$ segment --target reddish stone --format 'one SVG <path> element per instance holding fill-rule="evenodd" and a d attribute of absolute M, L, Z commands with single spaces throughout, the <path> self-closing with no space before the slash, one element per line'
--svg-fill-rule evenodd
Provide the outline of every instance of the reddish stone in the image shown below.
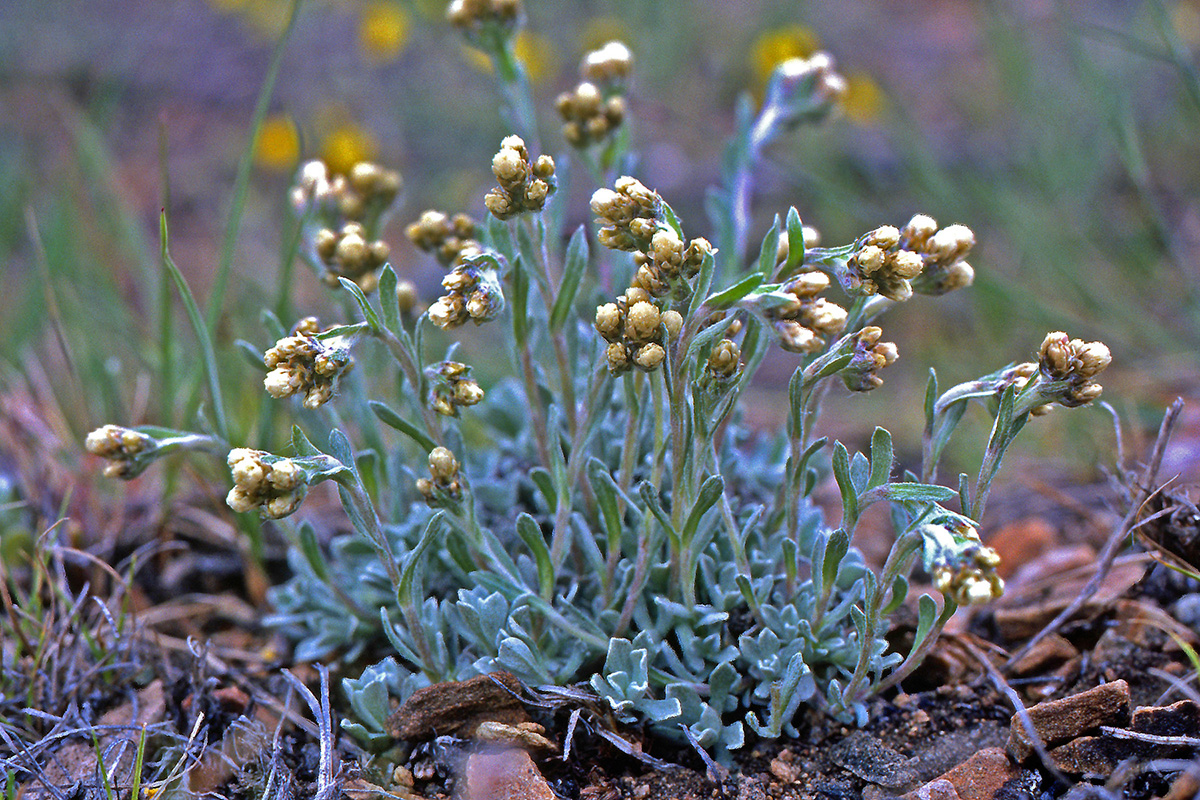
<path fill-rule="evenodd" d="M 1037 734 L 1048 747 L 1073 739 L 1103 725 L 1123 726 L 1129 721 L 1131 701 L 1128 683 L 1123 680 L 1116 680 L 1062 699 L 1042 702 L 1028 709 L 1028 715 Z M 1007 751 L 1019 763 L 1033 755 L 1034 747 L 1019 715 L 1012 715 Z"/>
<path fill-rule="evenodd" d="M 558 800 L 556 796 L 528 754 L 523 750 L 506 750 L 502 751 L 474 753 L 468 757 L 466 771 L 466 791 L 465 800 Z"/>

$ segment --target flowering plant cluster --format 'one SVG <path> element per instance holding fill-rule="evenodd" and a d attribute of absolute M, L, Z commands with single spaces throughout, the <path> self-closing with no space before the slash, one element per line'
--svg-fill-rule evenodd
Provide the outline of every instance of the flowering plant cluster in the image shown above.
<path fill-rule="evenodd" d="M 622 721 L 644 720 L 666 736 L 684 736 L 720 755 L 758 737 L 792 734 L 802 705 L 862 723 L 868 698 L 911 675 L 958 606 L 987 602 L 1003 593 L 996 555 L 978 535 L 988 491 L 1005 452 L 1029 418 L 1053 404 L 1078 407 L 1100 396 L 1095 378 L 1111 361 L 1105 345 L 1050 333 L 1034 362 L 1009 366 L 944 391 L 929 379 L 921 474 L 896 474 L 890 433 L 877 427 L 863 454 L 816 435 L 819 405 L 835 383 L 859 393 L 878 390 L 900 353 L 881 328 L 883 314 L 919 295 L 939 296 L 972 284 L 972 230 L 917 215 L 901 228 L 882 224 L 843 247 L 821 247 L 794 207 L 776 219 L 753 257 L 746 258 L 752 177 L 763 148 L 799 124 L 820 122 L 833 112 L 845 84 L 826 54 L 780 64 L 757 111 L 745 101 L 710 208 L 713 240 L 688 237 L 668 200 L 621 169 L 631 114 L 621 94 L 633 74 L 630 49 L 615 42 L 584 58 L 581 87 L 559 99 L 567 153 L 534 155 L 536 125 L 511 40 L 523 17 L 519 2 L 455 2 L 449 20 L 492 57 L 514 134 L 504 139 L 490 164 L 498 185 L 482 199 L 488 219 L 425 210 L 406 228 L 408 237 L 446 271 L 443 294 L 422 307 L 379 239 L 381 219 L 396 210 L 400 176 L 375 165 L 358 165 L 343 177 L 314 162 L 301 169 L 293 193 L 311 266 L 346 302 L 347 322 L 322 330 L 314 318 L 303 319 L 262 354 L 265 393 L 308 410 L 284 455 L 229 442 L 215 375 L 210 429 L 196 433 L 104 426 L 86 442 L 117 477 L 134 477 L 159 455 L 179 448 L 228 452 L 231 509 L 286 519 L 319 481 L 334 481 L 354 532 L 322 550 L 310 523 L 279 523 L 293 542 L 291 580 L 273 590 L 274 623 L 296 637 L 298 658 L 356 658 L 390 649 L 392 656 L 345 685 L 358 718 L 345 726 L 369 746 L 382 745 L 387 694 L 403 697 L 426 684 L 503 670 L 532 685 L 582 683 Z M 740 423 L 740 401 L 769 350 L 778 347 L 794 360 L 784 436 L 758 436 Z M 937 483 L 937 461 L 972 399 L 994 412 L 993 429 L 975 482 Z M 863 510 L 876 503 L 890 504 L 896 537 L 882 568 L 869 567 L 853 545 Z M 586 164 L 595 225 L 560 232 L 566 163 Z M 893 612 L 911 600 L 919 618 L 911 646 L 898 653 L 887 643 Z M 826 522 L 809 499 L 819 479 L 830 473 L 841 493 L 841 517 Z M 454 338 L 466 320 L 488 328 L 496 350 L 466 355 Z M 388 379 L 349 372 L 352 351 Z M 513 376 L 492 377 L 507 353 Z M 910 582 L 929 587 L 910 600 Z"/>

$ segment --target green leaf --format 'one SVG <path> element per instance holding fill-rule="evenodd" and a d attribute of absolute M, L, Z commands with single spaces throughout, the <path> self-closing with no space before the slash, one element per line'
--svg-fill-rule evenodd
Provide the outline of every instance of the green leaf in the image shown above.
<path fill-rule="evenodd" d="M 379 288 L 378 292 L 380 307 L 384 322 L 389 330 L 395 333 L 402 329 L 397 294 L 398 279 L 393 268 L 389 263 L 384 265 L 379 277 Z"/>
<path fill-rule="evenodd" d="M 346 278 L 339 276 L 338 280 L 342 287 L 350 293 L 359 306 L 365 321 L 373 332 L 378 332 L 382 329 L 379 317 L 358 285 Z"/>
<path fill-rule="evenodd" d="M 664 217 L 667 223 L 681 240 L 684 240 L 684 233 L 678 217 L 671 206 L 664 200 L 661 204 Z"/>
<path fill-rule="evenodd" d="M 340 429 L 334 428 L 329 435 L 329 442 L 330 454 L 351 471 L 355 480 L 359 480 L 353 448 L 347 436 Z"/>
<path fill-rule="evenodd" d="M 618 500 L 618 487 L 605 465 L 598 458 L 590 457 L 587 467 L 588 478 L 606 531 L 606 539 L 610 553 L 619 547 L 623 521 Z"/>
<path fill-rule="evenodd" d="M 916 652 L 929 634 L 937 617 L 937 604 L 928 594 L 922 594 L 918 601 L 918 620 L 914 636 L 911 652 Z"/>
<path fill-rule="evenodd" d="M 268 372 L 269 368 L 265 364 L 263 358 L 263 353 L 257 346 L 243 339 L 236 339 L 234 345 L 246 363 L 259 372 Z"/>
<path fill-rule="evenodd" d="M 880 499 L 901 502 L 922 502 L 943 503 L 956 497 L 958 493 L 954 489 L 936 484 L 912 483 L 891 483 L 874 489 L 860 499 L 865 501 L 869 495 L 871 501 Z"/>
<path fill-rule="evenodd" d="M 636 487 L 646 507 L 657 520 L 675 545 L 678 546 L 679 536 L 669 516 L 662 507 L 655 487 L 647 481 L 643 481 Z"/>
<path fill-rule="evenodd" d="M 761 244 L 757 271 L 764 279 L 774 272 L 778 251 L 780 231 L 780 219 L 776 213 L 772 226 L 765 236 Z"/>
<path fill-rule="evenodd" d="M 313 526 L 305 520 L 299 527 L 297 536 L 301 552 L 316 577 L 324 583 L 330 583 L 330 576 L 324 555 L 321 550 L 316 538 Z"/>
<path fill-rule="evenodd" d="M 924 400 L 924 413 L 927 431 L 932 431 L 934 422 L 936 403 L 938 396 L 938 384 L 936 370 L 931 367 L 929 373 Z"/>
<path fill-rule="evenodd" d="M 803 224 L 797 209 L 793 206 L 789 208 L 786 220 L 789 250 L 780 275 L 781 277 L 789 277 L 803 263 L 805 250 Z"/>
<path fill-rule="evenodd" d="M 887 617 L 899 609 L 906 599 L 909 586 L 907 578 L 903 575 L 897 575 L 893 582 L 891 592 L 891 597 L 889 601 L 881 610 L 881 615 Z"/>
<path fill-rule="evenodd" d="M 430 518 L 416 546 L 401 559 L 401 576 L 397 592 L 401 601 L 409 603 L 416 608 L 424 601 L 424 593 L 421 589 L 422 577 L 426 551 L 430 548 L 440 533 L 443 526 L 444 512 L 439 511 Z"/>
<path fill-rule="evenodd" d="M 835 442 L 832 460 L 832 467 L 837 484 L 841 493 L 843 509 L 843 521 L 849 521 L 856 520 L 858 515 L 857 491 L 851 478 L 850 459 L 848 451 L 841 442 Z"/>
<path fill-rule="evenodd" d="M 535 520 L 527 513 L 523 512 L 517 516 L 516 526 L 517 532 L 534 557 L 538 574 L 539 594 L 544 598 L 552 597 L 555 581 L 555 572 L 551 560 L 550 553 L 542 533 Z"/>
<path fill-rule="evenodd" d="M 687 306 L 687 310 L 684 316 L 685 320 L 691 318 L 698 310 L 703 300 L 708 294 L 711 288 L 715 270 L 715 256 L 710 253 L 703 258 L 701 266 L 693 285 L 693 292 Z"/>
<path fill-rule="evenodd" d="M 529 323 L 528 312 L 528 302 L 530 286 L 529 281 L 529 267 L 523 258 L 519 258 L 513 263 L 512 276 L 512 294 L 513 332 L 516 345 L 523 348 L 528 340 Z"/>
<path fill-rule="evenodd" d="M 370 400 L 369 404 L 370 408 L 383 423 L 405 434 L 423 448 L 427 453 L 431 451 L 437 446 L 433 440 L 401 417 L 392 409 L 380 401 Z"/>
<path fill-rule="evenodd" d="M 886 484 L 890 476 L 893 460 L 893 446 L 891 434 L 883 427 L 875 427 L 870 444 L 871 456 L 870 455 L 871 468 L 870 477 L 867 483 L 867 488 L 872 488 Z"/>
<path fill-rule="evenodd" d="M 291 445 L 293 450 L 297 456 L 306 457 L 325 455 L 308 438 L 302 430 L 297 426 L 293 424 L 291 434 Z"/>
<path fill-rule="evenodd" d="M 963 513 L 968 513 L 971 508 L 970 487 L 970 482 L 966 473 L 960 473 L 959 478 L 959 487 L 958 494 L 960 502 L 960 507 Z"/>
<path fill-rule="evenodd" d="M 528 472 L 530 478 L 545 498 L 548 508 L 552 514 L 556 511 L 558 500 L 553 478 L 547 470 L 541 467 L 535 467 Z"/>
<path fill-rule="evenodd" d="M 763 283 L 764 277 L 761 273 L 753 273 L 744 277 L 732 286 L 709 296 L 703 301 L 703 305 L 715 310 L 725 309 L 732 306 L 756 289 Z"/>
<path fill-rule="evenodd" d="M 701 486 L 695 502 L 685 522 L 681 538 L 682 545 L 687 548 L 694 538 L 702 518 L 722 496 L 724 488 L 724 483 L 721 475 L 711 475 Z"/>
<path fill-rule="evenodd" d="M 550 322 L 551 329 L 556 331 L 561 329 L 571 314 L 582 278 L 587 269 L 589 258 L 589 249 L 584 225 L 580 225 L 571 238 L 566 251 L 562 280 L 551 311 Z"/>
<path fill-rule="evenodd" d="M 849 551 L 850 539 L 848 534 L 843 528 L 838 528 L 831 533 L 827 539 L 819 566 L 822 585 L 822 594 L 835 585 L 841 562 Z"/>

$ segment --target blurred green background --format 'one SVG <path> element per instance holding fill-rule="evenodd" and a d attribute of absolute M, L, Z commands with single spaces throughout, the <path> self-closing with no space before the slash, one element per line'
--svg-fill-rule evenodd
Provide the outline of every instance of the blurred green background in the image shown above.
<path fill-rule="evenodd" d="M 1200 2 L 885 0 L 830 4 L 775 0 L 620 0 L 564 3 L 527 0 L 529 27 L 518 42 L 541 112 L 545 149 L 563 150 L 552 109 L 554 95 L 575 85 L 580 55 L 614 37 L 627 41 L 637 59 L 630 103 L 639 177 L 673 203 L 690 235 L 712 235 L 703 210 L 740 91 L 759 93 L 773 64 L 820 49 L 830 50 L 851 86 L 841 118 L 784 138 L 769 150 L 759 172 L 752 239 L 766 231 L 772 215 L 794 204 L 829 244 L 842 244 L 878 224 L 902 224 L 916 211 L 975 229 L 975 287 L 936 302 L 920 297 L 884 319 L 903 356 L 882 389 L 851 403 L 833 403 L 830 432 L 854 438 L 882 422 L 911 453 L 918 446 L 920 398 L 928 365 L 937 364 L 944 386 L 1032 356 L 1048 329 L 1109 343 L 1116 361 L 1103 383 L 1117 409 L 1148 426 L 1173 394 L 1196 396 L 1200 241 Z M 152 376 L 163 357 L 194 370 L 194 344 L 183 336 L 161 347 L 157 216 L 165 206 L 172 226 L 172 253 L 204 305 L 217 269 L 239 158 L 247 146 L 252 109 L 288 17 L 288 0 L 7 0 L 0 7 L 0 252 L 5 277 L 0 307 L 5 437 L 36 437 L 37 417 L 64 450 L 76 451 L 85 431 L 103 422 L 157 422 Z M 404 241 L 402 229 L 427 207 L 481 214 L 491 155 L 504 134 L 486 62 L 443 21 L 443 1 L 304 0 L 291 34 L 253 161 L 219 338 L 226 347 L 238 336 L 261 341 L 257 311 L 272 300 L 291 229 L 285 190 L 300 159 L 324 156 L 335 168 L 365 157 L 401 169 L 407 199 L 387 231 L 398 270 L 432 292 L 440 273 Z M 1102 411 L 1054 415 L 1025 437 L 1027 452 L 1083 476 L 1111 457 L 1111 427 Z M 782 419 L 781 391 L 794 362 L 782 356 L 767 365 L 749 417 L 767 426 Z M 306 270 L 297 269 L 297 310 L 336 316 L 336 305 Z M 586 192 L 579 186 L 567 216 L 572 226 L 587 220 Z M 964 427 L 965 453 L 977 454 L 987 423 Z M 252 380 L 236 402 L 249 415 L 262 394 Z M 1195 470 L 1196 446 L 1177 453 L 1178 470 Z M 969 468 L 976 456 L 952 456 L 951 467 Z"/>

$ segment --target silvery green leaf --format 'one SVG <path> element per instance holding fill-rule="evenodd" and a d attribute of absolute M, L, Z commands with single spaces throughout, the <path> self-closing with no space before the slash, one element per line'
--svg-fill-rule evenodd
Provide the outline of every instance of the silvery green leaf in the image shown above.
<path fill-rule="evenodd" d="M 757 272 L 765 279 L 773 273 L 777 262 L 780 233 L 780 216 L 775 215 L 772 226 L 764 237 L 760 249 L 757 267 Z"/>
<path fill-rule="evenodd" d="M 881 427 L 875 427 L 872 437 L 870 448 L 870 477 L 865 488 L 873 488 L 887 483 L 890 476 L 893 460 L 893 447 L 891 434 L 885 429 Z"/>
<path fill-rule="evenodd" d="M 349 292 L 358 305 L 365 321 L 373 332 L 381 331 L 381 324 L 378 316 L 374 309 L 359 286 L 347 278 L 339 276 L 338 280 L 342 288 Z"/>
<path fill-rule="evenodd" d="M 432 451 L 436 446 L 433 440 L 414 426 L 385 404 L 379 401 L 371 400 L 368 404 L 372 412 L 385 424 L 403 433 L 414 441 L 427 452 Z"/>
<path fill-rule="evenodd" d="M 565 256 L 562 280 L 555 298 L 550 317 L 550 326 L 552 330 L 560 330 L 569 318 L 577 295 L 581 280 L 588 267 L 589 252 L 585 226 L 581 225 L 572 236 Z"/>

